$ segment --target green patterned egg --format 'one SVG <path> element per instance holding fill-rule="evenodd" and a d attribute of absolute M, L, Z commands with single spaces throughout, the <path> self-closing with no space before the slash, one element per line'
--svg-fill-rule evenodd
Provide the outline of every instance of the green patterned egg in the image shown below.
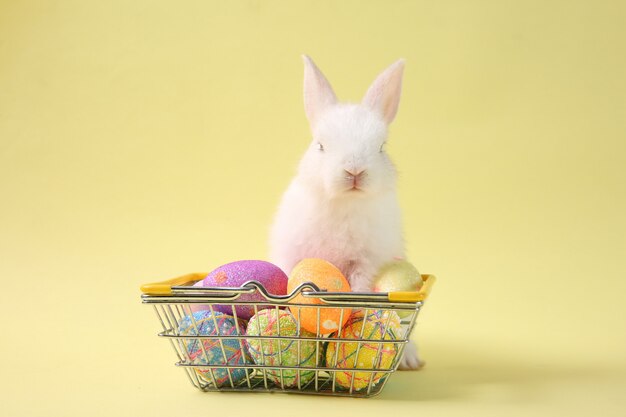
<path fill-rule="evenodd" d="M 281 386 L 281 379 L 284 387 L 298 387 L 298 383 L 302 387 L 313 379 L 315 375 L 315 370 L 270 369 L 274 366 L 307 367 L 323 366 L 318 360 L 322 349 L 322 342 L 297 340 L 298 330 L 297 320 L 291 313 L 285 310 L 268 309 L 260 311 L 251 318 L 247 326 L 246 335 L 253 336 L 246 339 L 249 351 L 256 364 L 268 366 L 265 370 L 268 379 Z M 316 337 L 313 333 L 300 329 L 300 337 Z M 293 337 L 293 339 L 263 339 L 262 336 L 274 336 Z"/>

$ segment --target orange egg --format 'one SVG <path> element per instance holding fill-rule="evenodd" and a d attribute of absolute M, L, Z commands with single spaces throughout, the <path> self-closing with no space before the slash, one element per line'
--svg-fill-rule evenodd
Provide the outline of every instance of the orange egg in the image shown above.
<path fill-rule="evenodd" d="M 320 289 L 330 292 L 350 292 L 351 290 L 348 282 L 339 269 L 325 260 L 311 258 L 300 261 L 293 269 L 289 277 L 288 288 L 289 293 L 302 284 L 308 282 L 316 284 Z M 318 333 L 322 335 L 329 334 L 338 330 L 341 322 L 342 327 L 348 319 L 352 309 L 307 307 L 300 308 L 291 306 L 290 310 L 299 322 L 302 328 L 313 333 Z M 320 299 L 306 297 L 299 295 L 293 299 L 291 303 L 325 305 Z M 318 326 L 318 313 L 319 315 L 319 329 Z"/>

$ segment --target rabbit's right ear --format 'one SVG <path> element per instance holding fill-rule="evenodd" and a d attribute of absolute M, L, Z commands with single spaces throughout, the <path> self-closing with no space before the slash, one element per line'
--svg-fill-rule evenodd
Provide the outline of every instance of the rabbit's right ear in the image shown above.
<path fill-rule="evenodd" d="M 318 118 L 324 111 L 328 107 L 336 103 L 337 99 L 328 81 L 322 73 L 317 67 L 310 57 L 303 55 L 304 67 L 304 102 L 305 112 L 312 129 Z"/>

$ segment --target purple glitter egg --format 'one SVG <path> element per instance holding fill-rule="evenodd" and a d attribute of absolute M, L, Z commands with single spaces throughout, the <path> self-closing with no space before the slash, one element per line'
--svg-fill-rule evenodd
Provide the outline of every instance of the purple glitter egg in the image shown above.
<path fill-rule="evenodd" d="M 219 267 L 208 274 L 206 278 L 198 284 L 204 287 L 232 287 L 239 288 L 246 282 L 252 280 L 258 281 L 262 284 L 269 294 L 276 295 L 287 295 L 288 276 L 278 267 L 266 261 L 254 260 L 243 260 L 226 264 Z M 247 320 L 255 314 L 254 306 L 250 305 L 235 305 L 235 310 L 238 318 Z M 265 301 L 265 299 L 260 293 L 255 291 L 254 293 L 241 295 L 234 303 L 242 301 Z M 234 315 L 232 305 L 215 305 L 213 309 L 230 315 Z M 259 310 L 272 307 L 268 305 L 257 305 L 257 310 Z"/>

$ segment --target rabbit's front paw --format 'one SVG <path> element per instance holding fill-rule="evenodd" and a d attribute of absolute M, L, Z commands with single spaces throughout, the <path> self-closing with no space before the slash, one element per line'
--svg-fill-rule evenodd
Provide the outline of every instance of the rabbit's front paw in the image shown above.
<path fill-rule="evenodd" d="M 403 356 L 400 362 L 399 367 L 400 370 L 418 370 L 422 368 L 426 363 L 419 358 L 417 347 L 415 341 L 409 341 L 403 353 Z"/>

